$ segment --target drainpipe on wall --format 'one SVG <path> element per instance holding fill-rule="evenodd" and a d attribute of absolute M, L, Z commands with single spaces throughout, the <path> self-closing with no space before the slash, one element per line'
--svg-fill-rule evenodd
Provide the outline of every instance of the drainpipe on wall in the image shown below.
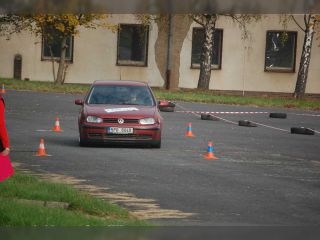
<path fill-rule="evenodd" d="M 245 44 L 243 58 L 243 63 L 242 76 L 242 80 L 243 84 L 242 89 L 242 96 L 245 96 L 245 75 L 246 63 L 246 59 L 247 47 Z"/>
<path fill-rule="evenodd" d="M 169 14 L 168 19 L 168 41 L 167 54 L 167 58 L 166 75 L 166 80 L 165 87 L 166 89 L 170 89 L 170 78 L 171 74 L 172 60 L 172 41 L 173 43 L 172 35 L 173 37 L 172 28 L 172 14 Z"/>

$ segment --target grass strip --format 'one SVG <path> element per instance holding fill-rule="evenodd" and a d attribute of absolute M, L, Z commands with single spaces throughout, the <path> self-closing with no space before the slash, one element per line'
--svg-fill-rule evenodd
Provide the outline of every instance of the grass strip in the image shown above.
<path fill-rule="evenodd" d="M 67 93 L 80 93 L 80 94 L 84 93 L 88 91 L 90 87 L 90 84 L 75 84 L 67 83 L 62 85 L 51 83 L 53 82 L 37 81 L 30 81 L 11 79 L 6 79 L 0 78 L 0 80 L 1 84 L 5 84 L 5 89 L 18 90 L 26 90 L 38 92 L 46 92 Z"/>
<path fill-rule="evenodd" d="M 85 193 L 79 191 L 67 185 L 47 182 L 39 179 L 33 176 L 16 172 L 14 175 L 5 181 L 0 183 L 0 226 L 90 226 L 108 226 L 112 225 L 135 226 L 145 226 L 146 222 L 138 220 L 132 217 L 127 210 L 104 200 L 96 198 Z M 64 209 L 48 208 L 40 206 L 36 206 L 15 201 L 17 199 L 23 199 L 49 201 L 65 202 L 69 203 L 69 209 Z"/>
<path fill-rule="evenodd" d="M 27 226 L 62 226 L 66 227 L 77 226 L 122 226 L 127 225 L 126 221 L 104 219 L 86 215 L 80 212 L 72 211 L 68 211 L 60 209 L 42 207 L 18 203 L 14 200 L 8 199 L 1 199 L 0 206 L 0 226 L 20 226 L 18 227 Z"/>
<path fill-rule="evenodd" d="M 288 97 L 246 97 L 240 96 L 226 95 L 215 93 L 211 91 L 203 91 L 197 90 L 193 91 L 187 90 L 171 91 L 154 89 L 154 93 L 155 93 L 158 99 L 164 99 L 169 100 L 194 102 L 209 103 L 221 104 L 240 105 L 252 106 L 267 107 L 290 108 L 297 108 L 311 110 L 320 110 L 320 99 L 296 99 Z"/>
<path fill-rule="evenodd" d="M 153 90 L 158 99 L 164 99 L 174 101 L 185 101 L 192 102 L 211 103 L 220 104 L 241 105 L 265 107 L 290 108 L 295 108 L 320 111 L 320 99 L 296 99 L 289 97 L 259 97 L 239 96 L 217 93 L 212 91 L 188 90 L 171 91 L 155 88 Z M 56 85 L 51 82 L 35 81 L 29 81 L 10 79 L 1 79 L 0 77 L 1 83 L 5 84 L 6 89 L 19 90 L 28 90 L 38 92 L 47 92 L 70 93 L 76 93 L 85 94 L 89 89 L 91 84 L 72 84 L 68 83 L 61 85 Z"/>

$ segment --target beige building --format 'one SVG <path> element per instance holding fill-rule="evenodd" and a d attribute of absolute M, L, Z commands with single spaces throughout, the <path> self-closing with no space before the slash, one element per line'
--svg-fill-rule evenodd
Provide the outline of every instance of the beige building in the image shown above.
<path fill-rule="evenodd" d="M 199 58 L 202 35 L 202 30 L 198 24 L 183 16 L 174 16 L 172 20 L 172 31 L 171 40 L 168 36 L 169 29 L 167 23 L 153 23 L 145 33 L 133 15 L 113 15 L 108 21 L 121 26 L 121 31 L 115 32 L 105 29 L 80 29 L 79 35 L 69 39 L 69 47 L 67 52 L 68 64 L 65 83 L 91 83 L 97 79 L 135 80 L 147 82 L 152 86 L 162 87 L 165 83 L 167 70 L 171 68 L 171 88 L 196 88 L 199 75 Z M 249 38 L 243 40 L 241 31 L 236 23 L 225 17 L 219 17 L 216 27 L 218 29 L 215 34 L 216 44 L 214 51 L 210 89 L 219 90 L 275 92 L 292 93 L 295 87 L 304 37 L 304 34 L 294 22 L 289 23 L 287 29 L 286 40 L 282 42 L 283 35 L 283 28 L 279 21 L 279 15 L 267 15 L 257 22 L 253 22 L 247 26 L 250 33 Z M 27 32 L 23 32 L 12 36 L 8 41 L 5 37 L 0 38 L 0 77 L 11 78 L 16 77 L 24 79 L 47 81 L 53 81 L 52 66 L 46 41 Z M 320 94 L 320 48 L 315 35 L 312 53 L 306 92 L 312 94 Z M 303 24 L 303 17 L 298 17 L 299 21 Z M 56 62 L 55 69 L 59 66 Z"/>

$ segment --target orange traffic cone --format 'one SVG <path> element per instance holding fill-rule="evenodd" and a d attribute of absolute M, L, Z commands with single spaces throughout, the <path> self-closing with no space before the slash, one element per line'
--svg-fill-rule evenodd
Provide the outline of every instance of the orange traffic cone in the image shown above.
<path fill-rule="evenodd" d="M 3 83 L 2 86 L 1 93 L 6 93 L 5 89 L 5 85 Z"/>
<path fill-rule="evenodd" d="M 61 130 L 60 125 L 59 119 L 57 116 L 55 123 L 54 127 L 53 127 L 52 131 L 57 132 L 62 132 L 62 128 Z"/>
<path fill-rule="evenodd" d="M 219 159 L 214 155 L 214 149 L 213 144 L 210 140 L 208 143 L 207 153 L 205 155 L 204 153 L 204 158 L 208 160 L 211 159 L 215 160 Z"/>
<path fill-rule="evenodd" d="M 192 123 L 188 123 L 187 131 L 185 135 L 185 136 L 190 137 L 194 137 L 193 133 L 192 132 Z"/>
<path fill-rule="evenodd" d="M 44 143 L 44 139 L 42 139 L 44 138 L 40 139 L 40 143 L 39 146 L 36 156 L 50 156 L 46 154 Z"/>

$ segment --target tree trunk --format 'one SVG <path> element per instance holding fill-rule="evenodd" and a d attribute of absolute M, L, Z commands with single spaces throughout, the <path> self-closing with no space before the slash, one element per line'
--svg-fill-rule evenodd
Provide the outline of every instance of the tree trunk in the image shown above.
<path fill-rule="evenodd" d="M 65 64 L 65 69 L 64 70 L 62 84 L 64 84 L 67 73 L 67 70 L 69 66 L 69 64 Z"/>
<path fill-rule="evenodd" d="M 308 75 L 309 66 L 311 57 L 311 51 L 314 33 L 314 26 L 315 22 L 314 21 L 312 22 L 307 24 L 305 34 L 303 47 L 301 57 L 299 69 L 297 79 L 295 90 L 293 96 L 298 99 L 300 99 L 304 97 L 305 91 Z"/>
<path fill-rule="evenodd" d="M 54 84 L 56 82 L 55 67 L 55 62 L 53 54 L 51 45 L 49 45 L 49 49 L 51 58 L 52 68 L 53 76 Z"/>
<path fill-rule="evenodd" d="M 214 43 L 213 40 L 214 32 L 215 30 L 216 16 L 214 15 L 210 17 L 210 18 L 204 26 L 204 41 L 202 49 L 200 64 L 200 72 L 198 84 L 198 88 L 200 89 L 204 89 L 208 90 L 210 81 L 211 73 L 212 52 Z"/>
<path fill-rule="evenodd" d="M 63 76 L 65 67 L 65 63 L 66 53 L 67 46 L 66 42 L 67 38 L 65 35 L 61 40 L 61 51 L 58 70 L 56 81 L 55 83 L 59 84 L 63 84 Z"/>

